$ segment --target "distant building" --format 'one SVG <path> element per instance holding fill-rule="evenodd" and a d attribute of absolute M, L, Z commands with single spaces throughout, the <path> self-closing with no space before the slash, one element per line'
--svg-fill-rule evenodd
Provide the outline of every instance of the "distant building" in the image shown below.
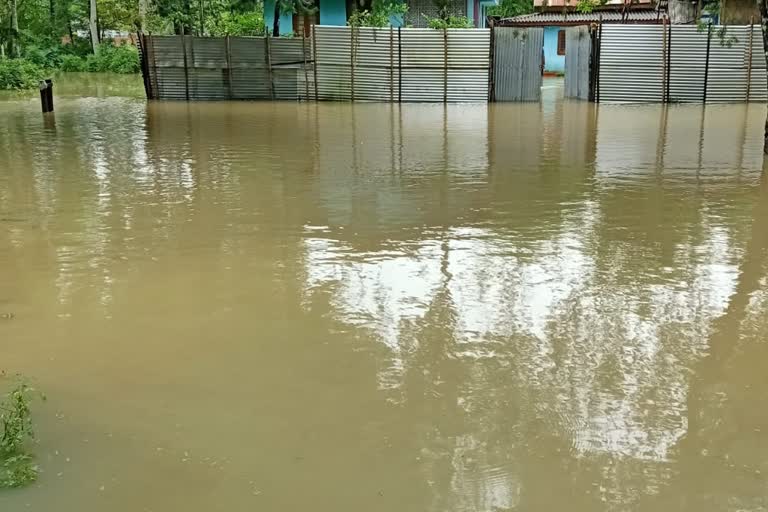
<path fill-rule="evenodd" d="M 580 13 L 576 11 L 577 0 L 534 0 L 534 13 L 508 18 L 494 20 L 495 26 L 544 27 L 544 73 L 557 75 L 565 72 L 566 39 L 565 30 L 568 26 L 587 25 L 601 21 L 605 23 L 646 24 L 661 23 L 663 13 L 656 9 L 650 0 L 634 0 L 630 3 L 626 3 L 622 0 L 609 0 L 606 4 L 596 7 L 592 13 Z"/>
<path fill-rule="evenodd" d="M 290 13 L 282 13 L 280 19 L 280 34 L 301 33 L 309 34 L 309 27 L 314 24 L 343 26 L 347 24 L 348 17 L 354 10 L 354 0 L 318 0 L 319 8 L 317 13 L 307 16 Z M 400 26 L 427 27 L 427 17 L 437 17 L 437 8 L 433 0 L 405 0 L 409 8 L 405 18 L 397 17 L 392 18 L 391 25 L 396 27 Z M 489 8 L 498 4 L 498 0 L 451 0 L 449 5 L 453 15 L 467 17 L 473 22 L 475 27 L 485 27 Z M 273 26 L 274 14 L 274 0 L 265 0 L 264 4 L 265 22 L 268 27 Z"/>

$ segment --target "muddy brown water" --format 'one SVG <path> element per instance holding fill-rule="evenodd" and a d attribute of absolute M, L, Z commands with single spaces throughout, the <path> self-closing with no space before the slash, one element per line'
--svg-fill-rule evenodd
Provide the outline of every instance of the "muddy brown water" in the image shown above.
<path fill-rule="evenodd" d="M 0 492 L 0 510 L 78 512 L 330 511 L 765 511 L 768 507 L 768 180 L 764 173 L 760 139 L 765 106 L 599 106 L 558 100 L 560 84 L 548 81 L 543 104 L 492 105 L 423 105 L 252 103 L 146 103 L 133 81 L 124 97 L 65 95 L 57 98 L 55 122 L 44 123 L 34 97 L 8 96 L 0 104 L 0 312 L 14 317 L 0 323 L 0 369 L 27 374 L 49 397 L 35 406 L 41 479 L 30 488 Z"/>

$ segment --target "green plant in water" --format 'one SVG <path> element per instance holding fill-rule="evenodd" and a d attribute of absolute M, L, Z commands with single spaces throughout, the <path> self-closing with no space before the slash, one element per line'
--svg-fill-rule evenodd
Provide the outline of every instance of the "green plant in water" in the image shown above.
<path fill-rule="evenodd" d="M 30 403 L 36 391 L 25 383 L 18 383 L 0 404 L 0 488 L 10 488 L 19 487 L 34 482 L 38 474 L 38 468 L 34 463 L 31 455 L 26 450 L 26 443 L 35 439 L 31 416 Z"/>

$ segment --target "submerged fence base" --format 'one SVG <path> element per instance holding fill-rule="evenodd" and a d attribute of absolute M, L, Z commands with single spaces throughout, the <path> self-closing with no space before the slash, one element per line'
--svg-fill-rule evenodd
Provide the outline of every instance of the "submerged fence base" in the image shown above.
<path fill-rule="evenodd" d="M 544 40 L 541 27 L 499 27 L 488 29 L 464 29 L 358 28 L 334 26 L 313 26 L 311 38 L 155 36 L 140 34 L 139 44 L 146 96 L 151 99 L 198 100 L 303 100 L 412 102 L 539 101 Z M 763 101 L 768 99 L 765 54 L 760 26 L 710 27 L 704 31 L 693 25 L 671 25 L 664 20 L 664 24 L 646 25 L 602 24 L 567 28 L 565 97 L 600 102 L 697 102 L 701 103 Z"/>
<path fill-rule="evenodd" d="M 728 102 L 765 102 L 768 98 L 765 54 L 760 26 L 711 26 L 704 30 L 692 25 L 607 25 L 602 26 L 602 34 L 597 39 L 599 46 L 596 80 L 597 99 L 601 102 L 665 102 L 721 103 Z"/>

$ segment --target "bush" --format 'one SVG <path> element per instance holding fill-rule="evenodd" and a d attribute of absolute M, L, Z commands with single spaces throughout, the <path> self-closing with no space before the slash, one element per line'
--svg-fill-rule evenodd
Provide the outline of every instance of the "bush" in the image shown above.
<path fill-rule="evenodd" d="M 66 72 L 83 72 L 87 70 L 86 61 L 85 59 L 76 55 L 66 54 L 62 55 L 61 62 L 59 69 Z"/>
<path fill-rule="evenodd" d="M 140 66 L 138 51 L 135 47 L 129 45 L 115 46 L 110 42 L 100 44 L 98 55 L 90 54 L 82 65 L 81 71 L 98 72 L 109 72 L 126 74 L 139 72 Z"/>
<path fill-rule="evenodd" d="M 432 18 L 426 16 L 428 23 L 428 27 L 434 29 L 466 28 L 474 28 L 473 22 L 468 18 L 464 16 L 449 16 L 446 18 L 442 18 L 438 17 Z"/>
<path fill-rule="evenodd" d="M 23 55 L 25 59 L 42 68 L 47 69 L 58 68 L 62 62 L 62 52 L 60 47 L 45 47 L 34 45 L 29 45 L 24 50 Z"/>
<path fill-rule="evenodd" d="M 376 27 L 380 28 L 390 26 L 392 18 L 402 17 L 407 13 L 408 7 L 406 3 L 394 2 L 378 1 L 373 3 L 371 11 L 365 10 L 356 10 L 348 19 L 348 25 L 354 27 Z"/>
<path fill-rule="evenodd" d="M 44 75 L 44 70 L 36 64 L 25 59 L 6 59 L 0 58 L 0 90 L 13 90 L 35 88 Z"/>

